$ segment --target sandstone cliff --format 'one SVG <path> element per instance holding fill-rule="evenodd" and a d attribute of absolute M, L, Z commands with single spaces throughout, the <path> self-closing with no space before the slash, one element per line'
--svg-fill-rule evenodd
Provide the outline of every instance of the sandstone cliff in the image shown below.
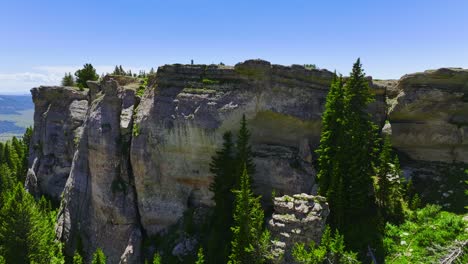
<path fill-rule="evenodd" d="M 252 135 L 252 143 L 257 172 L 254 176 L 256 192 L 264 197 L 264 202 L 269 202 L 272 190 L 281 195 L 313 192 L 315 172 L 313 164 L 320 134 L 320 122 L 332 73 L 326 70 L 310 70 L 300 66 L 285 67 L 258 60 L 250 60 L 232 67 L 215 65 L 167 65 L 160 67 L 141 98 L 134 93 L 139 84 L 135 79 L 106 77 L 101 83 L 89 83 L 90 89 L 84 92 L 62 87 L 42 87 L 31 90 L 36 107 L 34 132 L 27 188 L 39 194 L 46 194 L 58 200 L 62 196 L 57 231 L 59 238 L 66 242 L 67 253 L 72 253 L 79 243 L 89 255 L 97 247 L 102 247 L 113 263 L 138 263 L 142 236 L 154 235 L 177 223 L 187 209 L 212 206 L 211 194 L 208 188 L 213 176 L 209 171 L 210 158 L 221 143 L 221 135 L 228 130 L 236 132 L 242 114 L 246 115 Z M 410 157 L 407 166 L 434 160 L 442 162 L 466 161 L 466 117 L 467 71 L 451 69 L 406 76 L 399 81 L 371 83 L 377 100 L 368 108 L 376 123 L 383 127 L 387 117 L 386 90 L 392 90 L 389 97 L 393 144 L 396 148 Z M 429 106 L 436 102 L 436 107 Z"/>

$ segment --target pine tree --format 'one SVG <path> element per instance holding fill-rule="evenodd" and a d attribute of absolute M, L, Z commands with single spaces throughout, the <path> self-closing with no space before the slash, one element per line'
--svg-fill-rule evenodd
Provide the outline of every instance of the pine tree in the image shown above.
<path fill-rule="evenodd" d="M 403 206 L 404 199 L 403 198 L 402 184 L 400 179 L 401 171 L 398 158 L 395 154 L 393 158 L 392 156 L 390 138 L 386 136 L 383 141 L 383 144 L 379 156 L 379 160 L 376 169 L 376 174 L 374 188 L 375 189 L 376 201 L 379 207 L 380 212 L 385 221 L 388 221 L 397 224 L 402 223 L 404 219 Z"/>
<path fill-rule="evenodd" d="M 373 185 L 374 165 L 376 157 L 377 126 L 372 122 L 371 117 L 367 110 L 369 104 L 374 98 L 358 58 L 354 65 L 351 74 L 343 86 L 341 78 L 335 78 L 330 89 L 330 93 L 327 97 L 326 108 L 323 118 L 323 128 L 319 150 L 319 172 L 320 194 L 327 196 L 331 208 L 330 221 L 333 228 L 337 228 L 345 236 L 346 242 L 351 248 L 363 252 L 369 244 L 381 244 L 377 239 L 381 225 L 377 216 L 377 209 L 373 192 Z"/>
<path fill-rule="evenodd" d="M 237 152 L 236 151 L 237 169 L 237 179 L 241 179 L 240 178 L 243 172 L 243 166 L 246 166 L 247 172 L 250 176 L 255 174 L 255 165 L 253 161 L 253 156 L 250 143 L 250 133 L 247 127 L 247 123 L 246 118 L 244 113 L 241 120 L 241 124 L 238 135 L 236 144 L 236 148 Z M 239 186 L 239 182 L 236 182 L 236 188 Z"/>
<path fill-rule="evenodd" d="M 96 71 L 92 65 L 88 63 L 83 66 L 83 69 L 81 69 L 75 72 L 77 86 L 84 88 L 88 88 L 87 81 L 97 81 L 99 77 L 99 76 L 96 72 Z"/>
<path fill-rule="evenodd" d="M 64 77 L 62 78 L 61 85 L 64 86 L 68 86 L 72 87 L 75 86 L 75 82 L 74 78 L 71 73 L 66 73 Z"/>
<path fill-rule="evenodd" d="M 102 249 L 99 248 L 94 252 L 92 260 L 92 264 L 106 264 L 106 257 Z"/>
<path fill-rule="evenodd" d="M 0 210 L 0 253 L 8 263 L 57 263 L 63 260 L 61 253 L 61 244 L 55 241 L 55 231 L 54 227 L 55 221 L 55 214 L 44 214 L 39 211 L 32 196 L 24 190 L 22 184 L 18 183 L 14 189 L 6 194 L 3 206 Z"/>
<path fill-rule="evenodd" d="M 324 196 L 328 197 L 333 209 L 329 218 L 332 226 L 339 227 L 343 227 L 345 220 L 344 216 L 346 203 L 344 180 L 343 176 L 346 172 L 347 166 L 343 149 L 346 144 L 345 140 L 346 126 L 345 128 L 346 114 L 344 97 L 343 78 L 335 75 L 330 88 L 325 107 L 325 111 L 322 118 L 322 130 L 319 148 L 317 150 L 319 171 L 318 175 L 319 183 L 319 193 Z"/>
<path fill-rule="evenodd" d="M 161 257 L 159 253 L 155 253 L 154 257 L 153 258 L 153 262 L 151 263 L 155 264 L 159 264 L 163 263 L 161 261 Z"/>
<path fill-rule="evenodd" d="M 79 253 L 77 252 L 76 251 L 73 257 L 73 264 L 83 264 L 83 259 Z"/>
<path fill-rule="evenodd" d="M 197 259 L 195 263 L 196 264 L 205 264 L 205 260 L 203 252 L 203 248 L 201 247 L 200 247 L 198 252 L 197 255 Z"/>
<path fill-rule="evenodd" d="M 236 196 L 235 200 L 234 225 L 232 228 L 233 236 L 231 253 L 229 257 L 229 263 L 234 264 L 250 264 L 263 263 L 265 260 L 262 250 L 263 246 L 259 245 L 259 241 L 262 241 L 265 236 L 262 230 L 262 226 L 264 218 L 264 213 L 260 204 L 260 197 L 255 197 L 251 189 L 250 178 L 247 172 L 247 168 L 245 165 L 240 181 L 240 185 L 239 189 L 235 191 Z"/>
<path fill-rule="evenodd" d="M 215 175 L 212 183 L 210 186 L 210 191 L 214 192 L 213 199 L 215 204 L 212 221 L 212 226 L 209 237 L 208 244 L 208 258 L 211 263 L 225 263 L 229 254 L 232 234 L 230 230 L 233 220 L 232 216 L 233 212 L 234 195 L 231 191 L 235 186 L 236 178 L 235 171 L 234 146 L 231 132 L 226 132 L 223 136 L 223 145 L 221 150 L 217 151 L 210 164 L 210 171 Z"/>

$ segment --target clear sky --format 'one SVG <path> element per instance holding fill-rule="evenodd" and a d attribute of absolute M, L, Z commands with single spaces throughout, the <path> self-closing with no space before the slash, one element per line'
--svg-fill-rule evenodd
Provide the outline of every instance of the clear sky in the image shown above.
<path fill-rule="evenodd" d="M 285 0 L 281 1 L 245 0 L 230 1 L 186 0 L 147 0 L 81 1 L 53 0 L 34 1 L 12 0 L 0 0 L 0 94 L 11 93 L 28 93 L 30 88 L 43 84 L 58 84 L 65 71 L 74 71 L 85 63 L 90 62 L 101 72 L 111 71 L 114 65 L 119 64 L 134 71 L 171 63 L 190 63 L 191 58 L 197 63 L 223 63 L 232 65 L 245 59 L 260 58 L 278 64 L 315 64 L 319 67 L 347 74 L 356 58 L 360 57 L 367 73 L 375 78 L 400 78 L 403 74 L 441 67 L 468 67 L 468 0 L 363 0 L 343 1 Z"/>

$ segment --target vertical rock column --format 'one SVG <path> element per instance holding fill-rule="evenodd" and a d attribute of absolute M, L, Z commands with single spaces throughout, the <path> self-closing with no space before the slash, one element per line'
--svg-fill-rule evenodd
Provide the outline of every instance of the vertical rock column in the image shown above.
<path fill-rule="evenodd" d="M 72 254 L 77 247 L 78 243 L 82 245 L 88 260 L 96 248 L 101 248 L 108 257 L 109 263 L 137 263 L 140 253 L 141 233 L 136 204 L 136 196 L 133 185 L 131 166 L 129 162 L 129 151 L 131 139 L 132 115 L 136 102 L 135 91 L 118 86 L 117 82 L 112 80 L 102 84 L 102 92 L 92 97 L 96 98 L 91 104 L 86 120 L 79 148 L 74 158 L 72 170 L 66 185 L 58 222 L 58 236 L 67 243 L 67 254 Z"/>

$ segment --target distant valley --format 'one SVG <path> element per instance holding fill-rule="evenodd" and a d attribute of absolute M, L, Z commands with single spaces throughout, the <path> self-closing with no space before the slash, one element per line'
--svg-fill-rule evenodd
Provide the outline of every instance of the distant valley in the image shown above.
<path fill-rule="evenodd" d="M 26 128 L 33 125 L 34 106 L 30 95 L 0 95 L 0 142 L 5 141 L 15 136 L 22 136 Z"/>

